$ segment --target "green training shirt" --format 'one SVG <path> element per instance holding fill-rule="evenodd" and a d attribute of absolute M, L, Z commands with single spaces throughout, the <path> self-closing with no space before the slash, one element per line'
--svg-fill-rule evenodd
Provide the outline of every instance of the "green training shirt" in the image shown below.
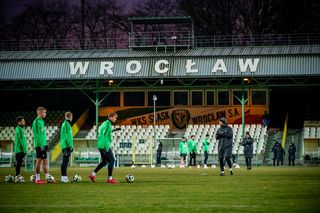
<path fill-rule="evenodd" d="M 208 151 L 209 145 L 208 139 L 206 139 L 208 138 L 204 139 L 203 146 L 204 146 L 203 151 L 205 151 L 203 152 Z"/>
<path fill-rule="evenodd" d="M 183 141 L 182 140 L 179 144 L 179 150 L 180 154 L 187 154 L 187 143 Z"/>
<path fill-rule="evenodd" d="M 26 153 L 27 153 L 27 143 L 25 134 L 24 129 L 24 128 L 18 125 L 15 130 L 15 137 L 14 152 L 17 153 L 21 152 Z"/>
<path fill-rule="evenodd" d="M 73 141 L 72 128 L 68 120 L 65 120 L 62 125 L 60 133 L 60 144 L 62 149 L 69 148 L 73 148 L 74 146 Z"/>
<path fill-rule="evenodd" d="M 44 122 L 42 118 L 38 117 L 33 121 L 32 128 L 34 136 L 34 146 L 35 148 L 40 147 L 40 148 L 45 146 L 47 145 L 46 138 L 46 131 Z"/>
<path fill-rule="evenodd" d="M 197 150 L 197 146 L 195 141 L 193 140 L 189 140 L 188 144 L 188 148 L 189 152 L 195 152 L 196 154 Z"/>
<path fill-rule="evenodd" d="M 112 125 L 110 120 L 106 120 L 106 121 L 102 123 L 99 134 L 97 146 L 98 149 L 104 149 L 109 150 L 111 145 L 112 137 Z"/>

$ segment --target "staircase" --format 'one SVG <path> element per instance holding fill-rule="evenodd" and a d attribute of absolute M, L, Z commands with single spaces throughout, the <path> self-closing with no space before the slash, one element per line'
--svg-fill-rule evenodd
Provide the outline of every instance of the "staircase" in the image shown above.
<path fill-rule="evenodd" d="M 296 146 L 297 150 L 296 157 L 296 163 L 299 164 L 303 162 L 302 159 L 302 133 L 303 135 L 302 129 L 288 129 L 287 134 L 284 150 L 285 150 L 284 162 L 284 166 L 288 164 L 288 151 L 290 143 L 291 142 L 293 142 Z M 268 132 L 268 137 L 265 150 L 264 163 L 264 164 L 268 165 L 272 165 L 273 161 L 273 157 L 272 148 L 274 144 L 277 140 L 281 144 L 282 140 L 283 131 L 279 129 L 269 129 Z"/>

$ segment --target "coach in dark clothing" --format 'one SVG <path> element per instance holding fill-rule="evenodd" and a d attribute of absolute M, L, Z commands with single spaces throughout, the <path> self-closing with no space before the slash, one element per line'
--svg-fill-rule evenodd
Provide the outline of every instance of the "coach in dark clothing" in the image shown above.
<path fill-rule="evenodd" d="M 295 159 L 296 147 L 294 143 L 291 142 L 289 148 L 288 152 L 289 154 L 288 161 L 289 159 L 289 167 L 291 164 L 291 162 L 293 167 L 295 165 L 295 161 L 294 163 Z"/>
<path fill-rule="evenodd" d="M 283 165 L 283 163 L 285 152 L 281 145 L 280 143 L 277 151 L 277 165 L 278 167 L 280 161 L 281 165 Z"/>
<path fill-rule="evenodd" d="M 221 171 L 220 176 L 224 176 L 224 169 L 225 163 L 226 161 L 230 169 L 230 174 L 233 175 L 232 166 L 232 160 L 231 162 L 232 156 L 232 145 L 233 133 L 232 128 L 228 126 L 225 118 L 221 118 L 218 123 L 222 126 L 217 130 L 216 136 L 216 140 L 218 140 L 218 156 L 220 165 L 220 169 Z"/>
<path fill-rule="evenodd" d="M 277 159 L 278 151 L 280 144 L 279 142 L 275 142 L 275 144 L 274 144 L 272 149 L 273 155 L 273 166 L 275 166 L 275 163 Z"/>
<path fill-rule="evenodd" d="M 248 170 L 252 169 L 251 168 L 251 163 L 253 156 L 253 139 L 250 135 L 249 132 L 246 132 L 245 138 L 243 140 L 242 144 L 244 147 L 244 153 L 247 169 Z"/>
<path fill-rule="evenodd" d="M 163 144 L 160 140 L 160 142 L 158 146 L 156 159 L 156 163 L 157 165 L 161 165 L 161 156 Z"/>

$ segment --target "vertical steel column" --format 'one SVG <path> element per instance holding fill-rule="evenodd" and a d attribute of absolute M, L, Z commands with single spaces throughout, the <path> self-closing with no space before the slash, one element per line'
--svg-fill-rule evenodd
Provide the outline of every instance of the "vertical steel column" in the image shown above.
<path fill-rule="evenodd" d="M 96 98 L 95 102 L 96 114 L 96 120 L 95 118 L 96 122 L 96 139 L 98 139 L 99 132 L 98 132 L 99 116 L 98 112 L 99 110 L 99 87 L 98 80 L 96 80 Z"/>
<path fill-rule="evenodd" d="M 153 130 L 153 145 L 156 146 L 156 103 L 157 99 L 156 95 L 153 95 L 154 109 L 154 115 Z M 153 151 L 153 147 L 152 150 L 151 155 L 151 159 L 153 159 L 152 155 Z M 151 164 L 153 163 L 152 161 Z"/>
<path fill-rule="evenodd" d="M 242 79 L 242 95 L 241 99 L 242 115 L 242 139 L 244 139 L 245 131 L 245 108 L 244 110 L 245 106 L 245 102 L 244 97 L 245 88 L 244 79 Z"/>

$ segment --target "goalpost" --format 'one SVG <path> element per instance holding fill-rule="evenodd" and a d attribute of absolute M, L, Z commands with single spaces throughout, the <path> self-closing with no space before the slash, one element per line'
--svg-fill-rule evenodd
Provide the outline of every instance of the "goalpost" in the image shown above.
<path fill-rule="evenodd" d="M 150 165 L 154 164 L 153 158 L 154 154 L 154 149 L 153 140 L 152 136 L 149 136 L 145 139 L 138 139 L 137 136 L 133 136 L 131 140 L 132 142 L 132 162 L 135 164 Z"/>
<path fill-rule="evenodd" d="M 161 164 L 164 165 L 179 165 L 180 163 L 179 143 L 181 140 L 181 138 L 157 138 L 156 141 L 156 149 L 157 149 L 160 142 L 163 144 L 161 156 Z"/>

